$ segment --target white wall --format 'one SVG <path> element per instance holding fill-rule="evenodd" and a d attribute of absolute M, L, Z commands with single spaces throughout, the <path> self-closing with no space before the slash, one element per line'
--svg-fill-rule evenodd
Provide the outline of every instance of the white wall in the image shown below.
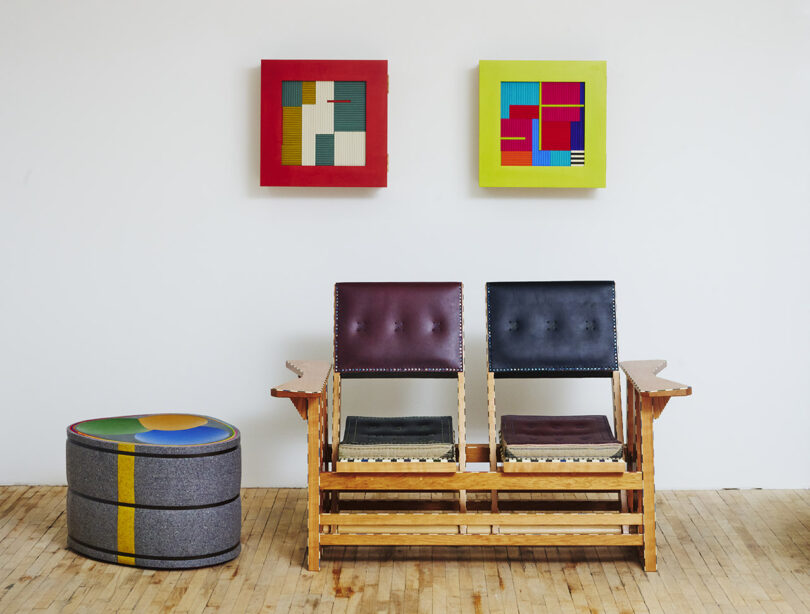
<path fill-rule="evenodd" d="M 64 427 L 80 418 L 181 409 L 217 415 L 243 429 L 244 485 L 304 485 L 305 428 L 290 403 L 269 397 L 269 388 L 286 379 L 285 357 L 329 358 L 332 285 L 337 280 L 462 280 L 465 287 L 470 438 L 485 441 L 484 281 L 510 279 L 616 279 L 621 359 L 668 357 L 666 376 L 693 384 L 694 397 L 673 400 L 655 426 L 658 488 L 810 487 L 810 405 L 805 389 L 810 371 L 809 209 L 810 4 L 801 1 L 563 2 L 410 1 L 267 2 L 3 0 L 0 7 L 0 397 L 4 435 L 0 453 L 0 483 L 63 483 Z M 608 66 L 608 188 L 599 190 L 482 189 L 477 186 L 477 63 L 479 59 L 607 60 Z M 262 58 L 389 59 L 389 188 L 385 190 L 259 188 L 259 62 Z M 407 403 L 438 412 L 434 392 L 451 408 L 455 392 L 448 382 L 398 383 L 394 401 L 385 400 L 379 383 L 349 384 L 345 401 L 365 412 L 382 403 L 388 413 Z M 592 381 L 579 392 L 564 382 L 545 390 L 541 399 L 558 401 L 565 410 L 601 410 L 610 395 Z M 498 394 L 501 406 L 526 406 L 539 383 L 511 384 Z"/>

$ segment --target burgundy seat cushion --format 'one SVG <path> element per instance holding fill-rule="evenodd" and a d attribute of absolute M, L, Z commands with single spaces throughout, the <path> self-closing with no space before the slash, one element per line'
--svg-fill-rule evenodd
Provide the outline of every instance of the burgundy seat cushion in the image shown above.
<path fill-rule="evenodd" d="M 614 437 L 608 419 L 603 415 L 565 416 L 528 416 L 506 415 L 501 417 L 501 438 L 507 456 L 522 457 L 560 456 L 595 457 L 614 457 L 622 453 L 622 444 Z"/>
<path fill-rule="evenodd" d="M 610 443 L 616 441 L 606 417 L 602 415 L 568 416 L 534 416 L 506 415 L 501 418 L 501 432 L 504 441 L 511 445 L 574 444 Z"/>

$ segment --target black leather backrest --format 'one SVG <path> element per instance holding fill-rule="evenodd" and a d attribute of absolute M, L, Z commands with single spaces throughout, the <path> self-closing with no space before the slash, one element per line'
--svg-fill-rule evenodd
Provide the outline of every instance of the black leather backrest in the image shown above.
<path fill-rule="evenodd" d="M 336 283 L 335 288 L 335 371 L 347 377 L 455 377 L 463 368 L 462 303 L 462 284 L 457 282 L 422 282 L 416 283 L 399 282 L 395 283 Z"/>
<path fill-rule="evenodd" d="M 498 376 L 537 377 L 596 377 L 609 376 L 618 368 L 616 334 L 615 299 L 615 283 L 607 281 L 574 282 L 487 282 L 487 312 L 489 369 Z"/>

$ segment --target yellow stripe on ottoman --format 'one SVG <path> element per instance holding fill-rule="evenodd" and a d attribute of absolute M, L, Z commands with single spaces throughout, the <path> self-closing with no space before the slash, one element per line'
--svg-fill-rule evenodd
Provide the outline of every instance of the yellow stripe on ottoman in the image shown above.
<path fill-rule="evenodd" d="M 134 456 L 127 454 L 118 454 L 118 504 L 124 503 L 135 504 L 134 483 Z M 135 507 L 118 505 L 117 532 L 118 552 L 125 552 L 134 554 L 135 549 L 134 538 L 134 523 Z M 122 564 L 135 565 L 135 556 L 128 556 L 118 555 L 118 562 Z M 135 446 L 131 443 L 119 443 L 119 452 L 134 452 Z"/>

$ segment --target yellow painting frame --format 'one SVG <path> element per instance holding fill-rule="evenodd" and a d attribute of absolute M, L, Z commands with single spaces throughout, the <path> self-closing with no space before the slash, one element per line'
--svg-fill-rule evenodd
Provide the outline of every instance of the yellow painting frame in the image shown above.
<path fill-rule="evenodd" d="M 480 60 L 479 65 L 479 186 L 486 187 L 600 188 L 606 185 L 606 61 L 506 61 Z M 584 164 L 580 166 L 501 166 L 501 82 L 584 82 Z"/>

